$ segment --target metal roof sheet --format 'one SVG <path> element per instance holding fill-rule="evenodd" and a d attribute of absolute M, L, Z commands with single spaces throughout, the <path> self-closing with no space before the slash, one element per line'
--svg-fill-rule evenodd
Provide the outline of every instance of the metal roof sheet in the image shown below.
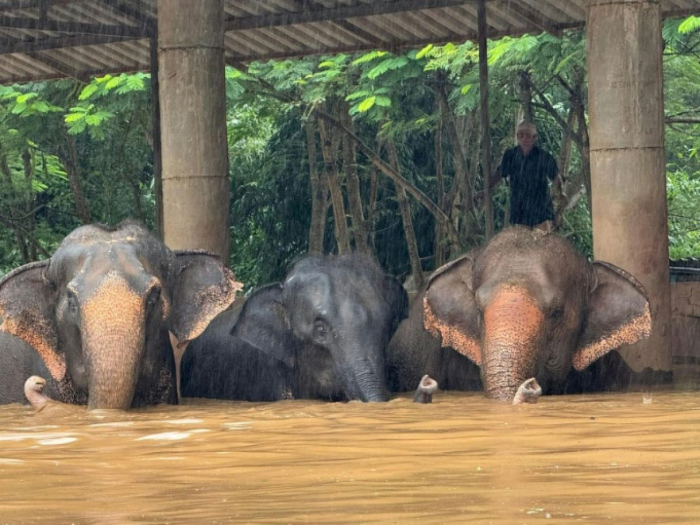
<path fill-rule="evenodd" d="M 267 59 L 365 50 L 379 48 L 394 50 L 433 43 L 476 39 L 476 0 L 225 0 L 224 10 L 226 33 L 225 43 L 227 62 L 232 64 Z M 157 0 L 0 0 L 0 83 L 72 77 L 83 79 L 96 75 L 129 71 L 148 70 L 150 38 L 155 34 Z M 581 27 L 585 24 L 587 0 L 486 0 L 489 37 L 545 32 L 557 34 L 565 29 Z M 660 0 L 664 17 L 684 16 L 700 12 L 700 0 Z"/>

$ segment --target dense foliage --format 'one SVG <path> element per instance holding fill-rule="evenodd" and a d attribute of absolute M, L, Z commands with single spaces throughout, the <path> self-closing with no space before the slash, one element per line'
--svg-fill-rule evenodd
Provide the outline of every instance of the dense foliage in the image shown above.
<path fill-rule="evenodd" d="M 384 51 L 252 64 L 244 70 L 227 69 L 228 137 L 231 178 L 231 265 L 248 288 L 280 278 L 297 258 L 309 251 L 329 253 L 355 249 L 373 254 L 389 272 L 421 280 L 424 273 L 486 239 L 480 152 L 478 64 L 474 43 L 433 45 L 396 55 Z M 0 273 L 32 260 L 48 257 L 68 231 L 91 220 L 111 224 L 135 216 L 154 228 L 157 197 L 153 178 L 150 78 L 144 74 L 99 77 L 84 85 L 72 80 L 0 87 Z M 557 158 L 564 180 L 564 195 L 554 195 L 560 230 L 589 256 L 592 252 L 588 191 L 589 179 L 584 32 L 571 30 L 560 38 L 547 34 L 495 40 L 489 45 L 492 167 L 498 166 L 503 150 L 514 145 L 514 129 L 520 118 L 533 118 L 538 125 L 541 145 Z M 696 204 L 700 195 L 699 136 L 700 86 L 700 20 L 693 17 L 665 24 L 665 95 L 670 244 L 672 257 L 700 256 L 700 218 Z M 508 190 L 501 184 L 493 196 L 496 229 L 508 222 Z"/>

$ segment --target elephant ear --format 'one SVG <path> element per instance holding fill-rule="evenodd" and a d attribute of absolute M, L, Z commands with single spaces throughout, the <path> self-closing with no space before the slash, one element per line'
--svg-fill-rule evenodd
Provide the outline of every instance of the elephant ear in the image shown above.
<path fill-rule="evenodd" d="M 282 290 L 281 284 L 277 283 L 259 288 L 246 301 L 230 334 L 243 341 L 257 350 L 282 362 L 290 368 L 295 365 L 294 344 L 294 338 L 285 308 L 280 301 Z"/>
<path fill-rule="evenodd" d="M 191 251 L 175 251 L 174 275 L 171 279 L 172 306 L 168 318 L 168 329 L 177 338 L 179 345 L 183 345 L 200 335 L 205 329 L 213 318 L 232 304 L 236 296 L 236 292 L 244 286 L 236 281 L 231 271 L 223 265 L 219 257 L 205 252 Z"/>
<path fill-rule="evenodd" d="M 428 283 L 424 297 L 424 327 L 435 336 L 441 336 L 443 347 L 451 347 L 478 365 L 482 363 L 482 356 L 480 344 L 479 313 L 475 297 L 472 288 L 472 276 L 474 264 L 474 255 L 470 253 L 445 265 L 434 272 Z"/>
<path fill-rule="evenodd" d="M 573 357 L 573 366 L 579 372 L 605 354 L 625 344 L 632 344 L 651 335 L 652 324 L 649 302 L 644 288 L 633 276 L 616 266 L 603 262 L 595 262 L 592 266 L 592 284 L 590 288 L 586 322 Z"/>
<path fill-rule="evenodd" d="M 25 265 L 7 274 L 0 282 L 0 331 L 16 336 L 34 348 L 40 355 L 54 379 L 61 382 L 66 372 L 65 356 L 59 351 L 55 311 L 55 292 L 43 274 L 51 261 L 47 260 Z"/>

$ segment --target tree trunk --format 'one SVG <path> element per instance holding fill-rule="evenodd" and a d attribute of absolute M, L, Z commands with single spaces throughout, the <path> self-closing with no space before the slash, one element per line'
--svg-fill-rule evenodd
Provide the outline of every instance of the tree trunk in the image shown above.
<path fill-rule="evenodd" d="M 467 179 L 467 168 L 465 154 L 462 140 L 458 131 L 454 115 L 449 105 L 447 95 L 446 88 L 444 83 L 440 83 L 436 93 L 440 109 L 441 116 L 444 123 L 453 152 L 453 160 L 455 175 L 452 185 L 446 197 L 446 207 L 450 209 L 456 196 L 457 191 L 466 186 L 461 183 Z M 467 201 L 471 200 L 472 196 L 470 193 L 464 196 Z M 465 188 L 469 188 L 468 184 Z"/>
<path fill-rule="evenodd" d="M 480 140 L 480 134 L 481 124 L 479 120 L 475 121 L 474 129 L 475 139 L 472 144 L 470 163 L 470 168 L 467 176 L 469 181 L 476 181 L 478 175 L 479 163 L 479 158 L 481 153 Z M 462 232 L 462 238 L 466 239 L 469 245 L 474 245 L 479 241 L 475 237 L 476 232 L 472 222 L 472 224 L 468 224 L 464 223 Z M 465 207 L 473 207 L 473 201 L 464 204 Z M 477 216 L 477 210 L 474 210 L 474 216 Z"/>
<path fill-rule="evenodd" d="M 73 136 L 65 132 L 67 152 L 62 152 L 61 156 L 61 160 L 67 175 L 72 191 L 78 217 L 83 224 L 88 224 L 92 222 L 91 215 L 89 209 L 82 187 L 79 174 L 77 148 L 75 140 Z"/>
<path fill-rule="evenodd" d="M 581 143 L 578 147 L 581 159 L 581 173 L 588 197 L 588 206 L 590 214 L 592 203 L 591 180 L 590 153 L 590 147 L 588 129 L 585 118 L 585 110 L 582 99 L 579 97 L 575 104 L 576 114 L 576 119 L 578 123 L 578 134 L 581 138 Z"/>
<path fill-rule="evenodd" d="M 409 202 L 405 190 L 399 186 L 395 184 L 395 189 L 400 210 L 406 239 L 411 267 L 415 285 L 418 290 L 423 289 L 424 281 L 418 247 L 413 226 Z M 400 173 L 400 166 L 395 145 L 392 139 L 388 139 L 386 143 L 387 151 L 389 155 L 391 165 L 396 171 Z"/>
<path fill-rule="evenodd" d="M 34 238 L 34 232 L 36 223 L 36 219 L 34 210 L 36 207 L 36 197 L 32 185 L 32 180 L 34 176 L 34 166 L 31 154 L 29 150 L 25 149 L 22 154 L 23 164 L 27 186 L 28 195 L 25 205 L 25 215 L 27 218 L 27 235 L 30 240 L 28 248 L 29 252 L 28 255 L 30 261 L 37 261 L 37 247 Z"/>
<path fill-rule="evenodd" d="M 378 196 L 378 169 L 373 163 L 370 167 L 370 191 L 366 222 L 368 231 L 370 232 L 370 237 L 369 241 L 370 247 L 374 248 L 375 215 Z M 380 156 L 381 147 L 377 141 L 377 150 L 376 154 Z"/>
<path fill-rule="evenodd" d="M 451 241 L 457 245 L 462 246 L 460 242 L 456 231 L 450 222 L 446 214 L 422 191 L 404 178 L 382 159 L 356 135 L 349 130 L 333 116 L 317 108 L 313 111 L 324 121 L 332 124 L 344 132 L 348 134 L 357 145 L 359 150 L 370 160 L 370 162 L 380 170 L 399 186 L 404 188 L 405 192 L 411 195 L 433 215 L 438 220 L 447 222 L 448 234 Z"/>
<path fill-rule="evenodd" d="M 561 186 L 557 185 L 552 185 L 552 193 L 555 217 L 554 222 L 557 227 L 561 226 L 563 218 L 563 213 L 566 211 L 567 201 L 566 183 L 568 182 L 568 173 L 571 157 L 571 139 L 568 133 L 562 130 L 561 146 L 558 161 L 559 176 L 561 181 Z M 573 128 L 575 124 L 576 116 L 574 108 L 569 111 L 567 122 L 568 126 Z"/>
<path fill-rule="evenodd" d="M 444 176 L 442 162 L 442 131 L 443 121 L 442 115 L 435 130 L 434 141 L 435 173 L 436 173 L 438 205 L 445 212 L 445 193 Z M 434 266 L 436 269 L 440 267 L 445 263 L 446 257 L 446 252 L 444 244 L 444 229 L 441 221 L 435 221 L 434 246 Z"/>
<path fill-rule="evenodd" d="M 534 124 L 534 112 L 533 108 L 531 87 L 529 79 L 529 73 L 526 71 L 521 71 L 520 85 L 521 105 L 523 116 L 523 120 Z M 520 123 L 516 123 L 517 126 Z"/>
<path fill-rule="evenodd" d="M 305 123 L 310 181 L 312 209 L 311 223 L 309 233 L 309 254 L 323 255 L 323 243 L 325 231 L 325 218 L 327 194 L 327 187 L 323 185 L 318 173 L 317 160 L 317 148 L 315 120 L 310 116 Z"/>
<path fill-rule="evenodd" d="M 346 178 L 347 192 L 352 221 L 352 228 L 356 249 L 362 253 L 370 253 L 368 242 L 369 236 L 363 213 L 360 189 L 360 182 L 357 170 L 356 147 L 353 141 L 347 134 L 343 134 L 342 140 L 343 148 L 343 162 Z M 341 104 L 340 110 L 344 124 L 350 131 L 354 132 L 352 120 L 349 116 L 346 104 Z"/>
<path fill-rule="evenodd" d="M 337 154 L 337 142 L 332 139 L 334 130 L 329 123 L 323 121 L 319 121 L 319 128 L 321 139 L 322 152 L 324 160 L 326 174 L 330 191 L 333 208 L 335 228 L 335 233 L 338 249 L 338 253 L 341 255 L 350 251 L 349 238 L 347 227 L 345 209 L 340 181 L 336 162 Z"/>
<path fill-rule="evenodd" d="M 0 141 L 0 172 L 2 173 L 9 196 L 10 205 L 7 207 L 11 217 L 2 217 L 2 223 L 4 224 L 14 232 L 17 244 L 23 263 L 31 262 L 29 258 L 29 252 L 27 248 L 27 243 L 22 228 L 13 218 L 16 218 L 18 214 L 17 207 L 14 205 L 20 201 L 12 179 L 11 171 L 8 164 L 7 157 L 2 147 L 2 143 Z"/>

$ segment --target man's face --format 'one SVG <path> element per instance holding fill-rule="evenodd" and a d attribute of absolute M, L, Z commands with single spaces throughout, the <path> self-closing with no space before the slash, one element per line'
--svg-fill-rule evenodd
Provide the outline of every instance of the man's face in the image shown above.
<path fill-rule="evenodd" d="M 517 131 L 517 140 L 518 144 L 522 151 L 525 155 L 529 154 L 535 144 L 537 139 L 537 135 L 536 131 L 528 127 L 523 127 Z"/>

